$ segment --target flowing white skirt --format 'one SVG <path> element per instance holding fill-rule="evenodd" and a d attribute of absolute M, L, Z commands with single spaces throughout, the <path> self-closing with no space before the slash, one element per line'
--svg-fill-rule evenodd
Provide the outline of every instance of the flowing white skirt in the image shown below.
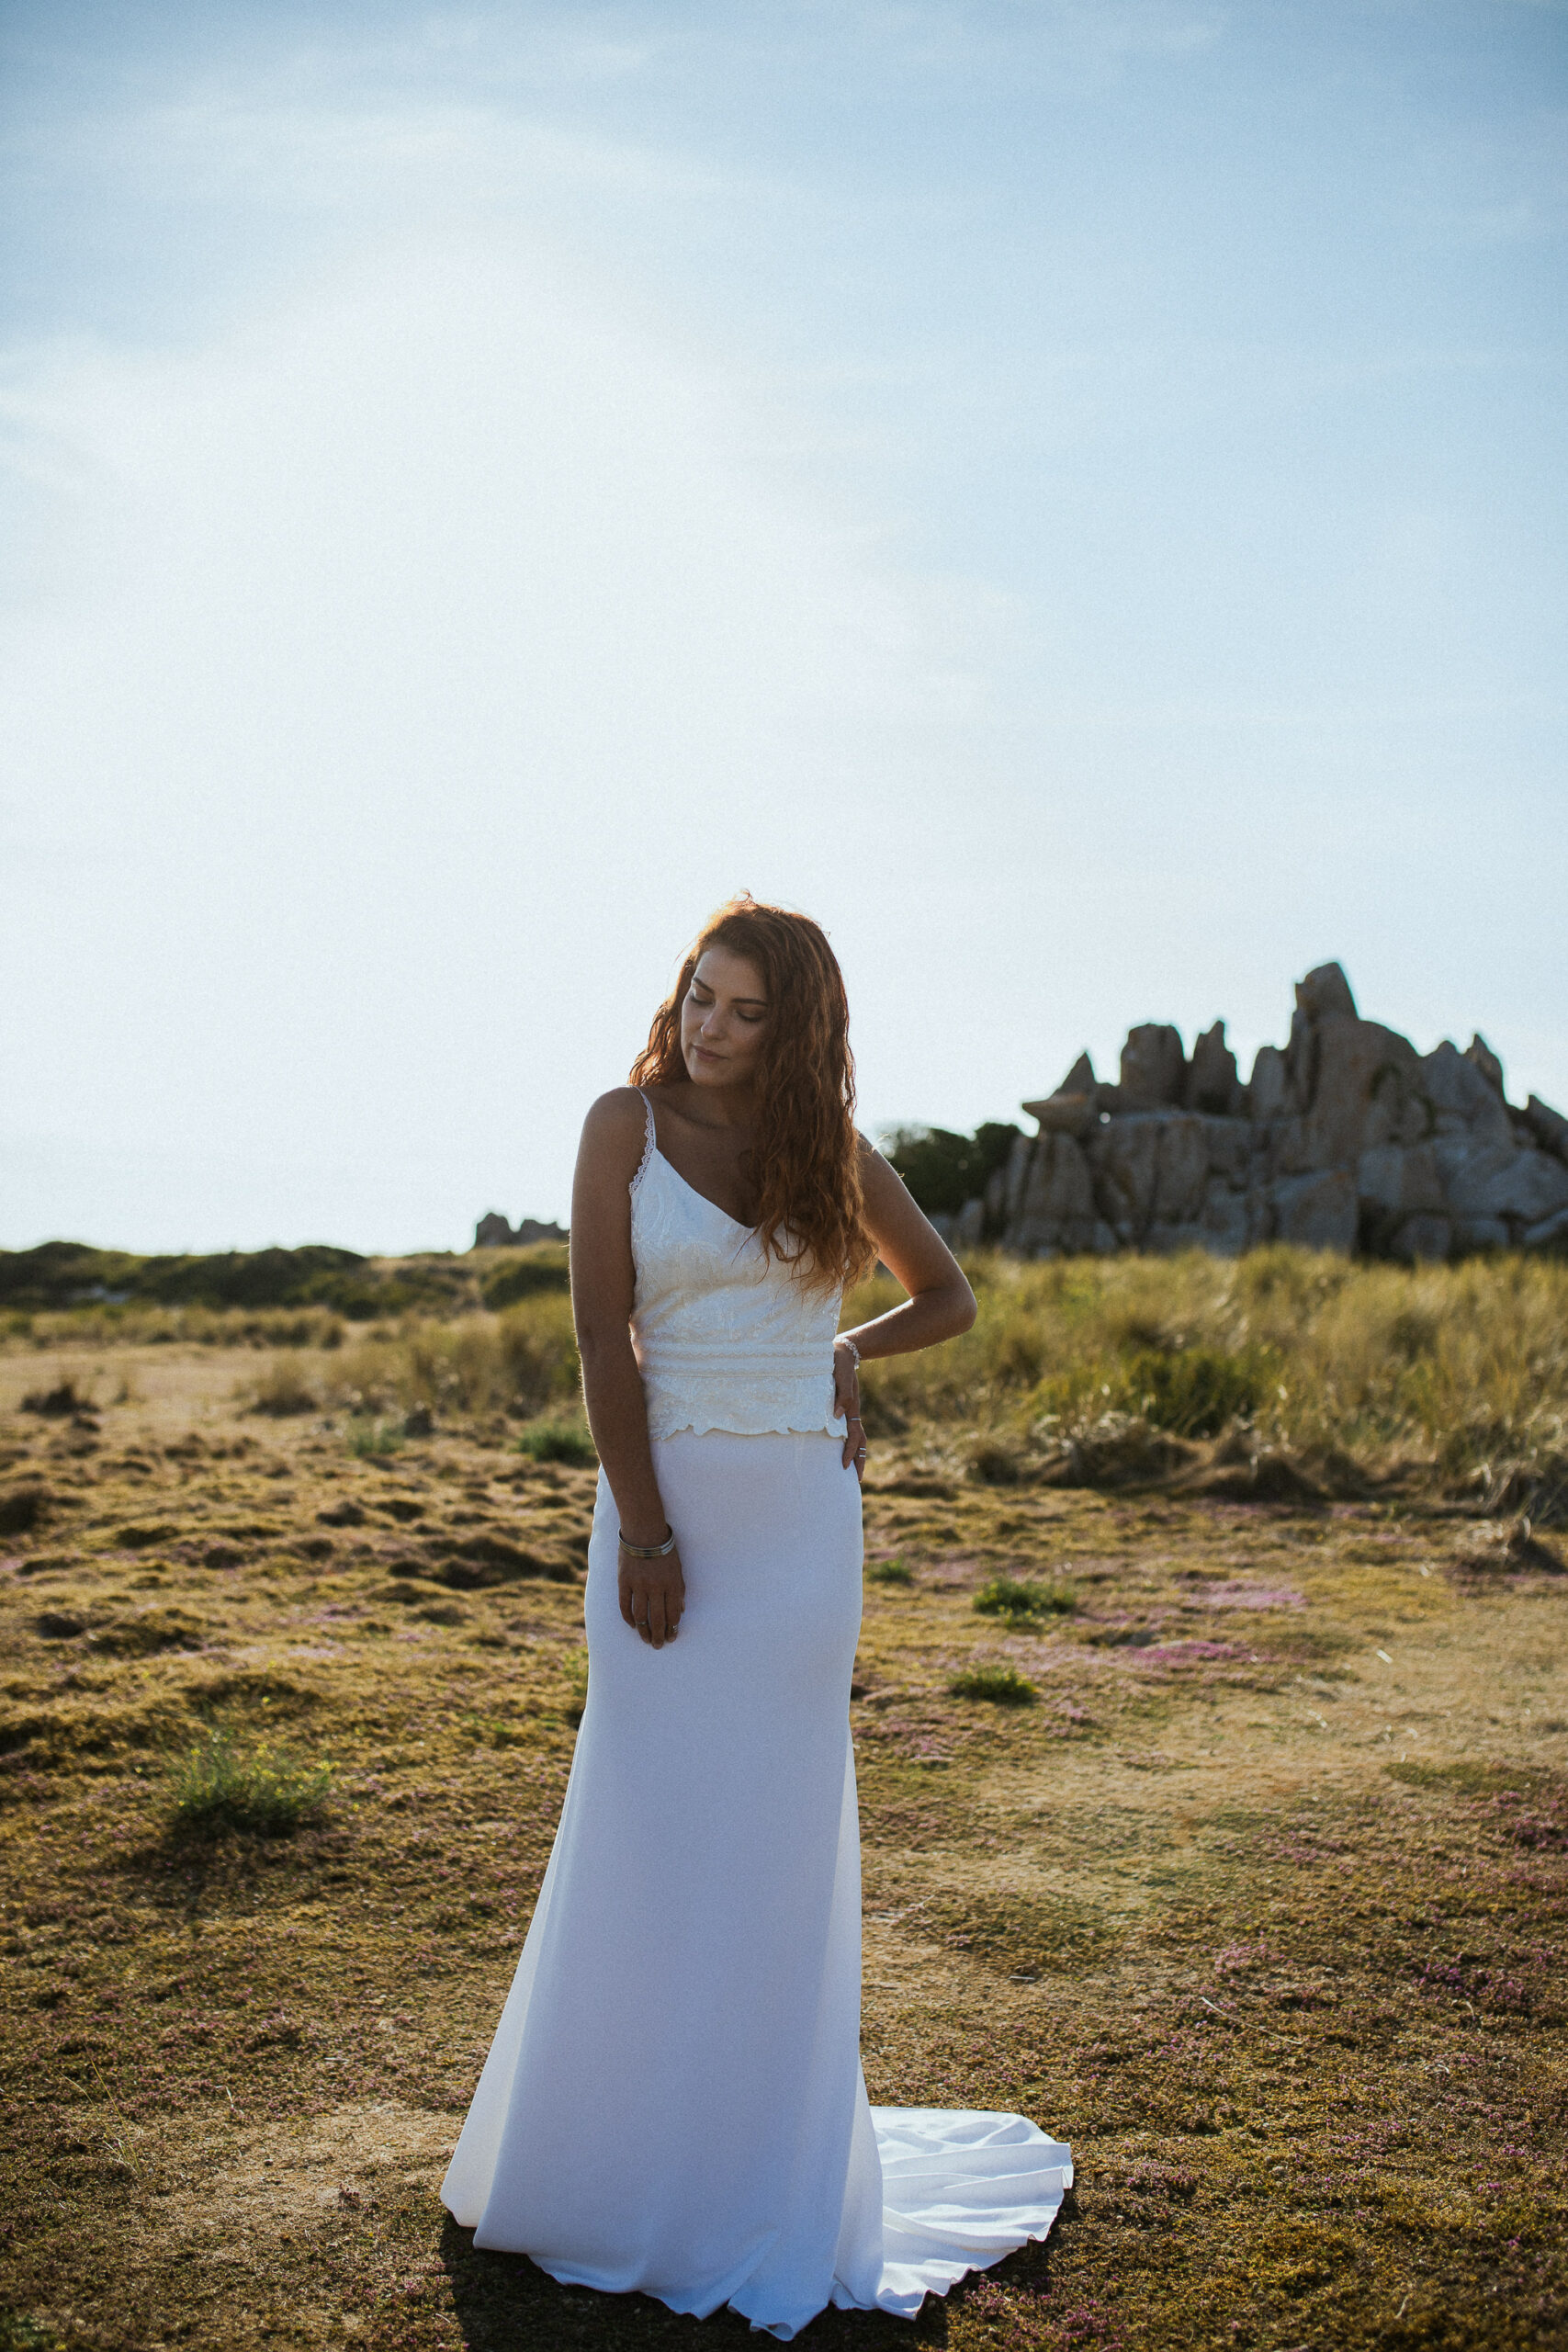
<path fill-rule="evenodd" d="M 615 1507 L 601 1477 L 586 1593 L 590 1688 L 557 1839 L 511 1992 L 442 2190 L 444 2201 L 481 2247 L 525 2253 L 557 2279 L 611 2291 L 638 2290 L 698 2317 L 727 2304 L 785 2340 L 829 2303 L 913 2315 L 926 2294 L 1047 2233 L 1072 2175 L 1069 2149 L 1020 2117 L 976 2111 L 870 2108 L 859 2064 L 861 1862 L 847 1702 L 861 1611 L 860 1488 L 830 1436 L 710 1433 L 659 1441 L 655 1464 L 686 1575 L 687 1607 L 677 1642 L 655 1654 L 617 1613 Z"/>

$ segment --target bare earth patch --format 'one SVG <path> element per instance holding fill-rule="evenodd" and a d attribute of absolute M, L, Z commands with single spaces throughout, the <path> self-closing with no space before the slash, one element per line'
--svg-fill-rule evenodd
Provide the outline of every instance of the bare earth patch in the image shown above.
<path fill-rule="evenodd" d="M 870 1578 L 852 1713 L 865 1831 L 865 2066 L 874 2099 L 1017 2107 L 1073 2143 L 1080 2183 L 1052 2237 L 904 2323 L 830 2312 L 807 2335 L 826 2348 L 941 2343 L 958 2352 L 1229 2346 L 1450 2352 L 1568 2343 L 1568 1543 L 1548 1530 L 1413 1501 L 1279 1502 L 1175 1491 L 1109 1496 L 933 1470 L 916 1440 L 878 1445 L 867 1500 L 868 1558 L 901 1573 Z M 367 1459 L 319 1414 L 260 1421 L 234 1393 L 255 1360 L 166 1347 L 95 1356 L 92 1413 L 48 1421 L 17 1408 L 81 1362 L 0 1355 L 0 1487 L 32 1497 L 0 1540 L 0 1854 L 4 1854 L 6 2188 L 0 2228 L 0 2344 L 116 2351 L 356 2343 L 389 2352 L 706 2346 L 751 2340 L 728 2314 L 698 2326 L 645 2301 L 561 2290 L 524 2261 L 476 2253 L 435 2191 L 526 1929 L 564 1789 L 581 1692 L 581 1575 L 594 1474 L 519 1454 L 503 1422 L 446 1426 Z M 327 1809 L 285 1835 L 177 1836 L 171 1826 L 169 1768 L 210 1732 L 333 1768 Z M 1067 1590 L 1072 1606 L 1033 1620 L 976 1610 L 998 1576 Z M 951 1681 L 979 1667 L 1023 1679 L 1030 1704 L 954 1697 Z"/>
<path fill-rule="evenodd" d="M 339 2109 L 253 2126 L 209 2120 L 187 2133 L 170 2130 L 156 2151 L 165 2176 L 184 2178 L 184 2188 L 170 2191 L 164 2217 L 171 2230 L 186 2234 L 197 2253 L 220 2241 L 226 2248 L 244 2247 L 263 2265 L 276 2245 L 340 2212 L 371 2207 L 389 2185 L 436 2188 L 456 2141 L 462 2117 L 412 2109 L 396 2100 L 358 2100 Z"/>

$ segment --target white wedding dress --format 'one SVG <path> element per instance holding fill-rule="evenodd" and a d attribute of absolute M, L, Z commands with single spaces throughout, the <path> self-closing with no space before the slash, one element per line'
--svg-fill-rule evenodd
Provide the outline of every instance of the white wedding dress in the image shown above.
<path fill-rule="evenodd" d="M 869 2106 L 859 2061 L 861 1868 L 848 1696 L 861 1611 L 861 1496 L 833 1415 L 832 1350 L 839 1302 L 807 1290 L 741 1227 L 687 1184 L 658 1150 L 650 1107 L 647 1148 L 631 1192 L 637 1348 L 661 1493 L 681 1548 L 687 1601 L 677 1642 L 655 1653 L 618 1615 L 616 1508 L 601 1476 L 586 1589 L 590 1686 L 557 1839 L 512 1989 L 443 2187 L 443 2199 L 480 2247 L 524 2252 L 557 2279 L 610 2291 L 640 2290 L 699 2317 L 727 2304 L 786 2340 L 829 2303 L 914 2315 L 924 2298 L 1047 2232 L 1072 2177 L 1070 2150 L 1017 2115 Z"/>

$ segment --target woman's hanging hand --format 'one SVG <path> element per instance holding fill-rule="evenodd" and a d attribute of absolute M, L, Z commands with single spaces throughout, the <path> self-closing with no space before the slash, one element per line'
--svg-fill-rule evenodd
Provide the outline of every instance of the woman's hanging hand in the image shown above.
<path fill-rule="evenodd" d="M 643 1641 L 657 1650 L 675 1639 L 684 1605 L 683 1576 L 678 1548 L 661 1558 L 649 1559 L 630 1555 L 623 1545 L 618 1555 L 618 1586 L 620 1614 Z"/>
<path fill-rule="evenodd" d="M 843 1467 L 852 1467 L 863 1485 L 867 1451 L 861 1408 L 856 1350 L 846 1339 L 834 1343 L 835 1411 L 844 1415 L 847 1425 L 842 1458 Z"/>

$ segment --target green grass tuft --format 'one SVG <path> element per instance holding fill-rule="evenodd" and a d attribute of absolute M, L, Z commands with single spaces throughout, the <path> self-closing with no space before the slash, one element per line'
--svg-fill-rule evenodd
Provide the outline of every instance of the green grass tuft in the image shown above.
<path fill-rule="evenodd" d="M 61 2338 L 44 2324 L 25 2313 L 0 2310 L 0 2352 L 60 2352 Z"/>
<path fill-rule="evenodd" d="M 360 1415 L 352 1418 L 347 1426 L 345 1440 L 348 1452 L 357 1458 L 385 1457 L 397 1452 L 403 1442 L 402 1430 L 392 1422 L 375 1416 Z"/>
<path fill-rule="evenodd" d="M 1019 1621 L 1035 1620 L 1049 1614 L 1071 1614 L 1077 1604 L 1073 1587 L 1059 1580 L 1016 1579 L 1001 1575 L 990 1580 L 976 1592 L 972 1605 L 978 1613 Z"/>
<path fill-rule="evenodd" d="M 1010 1666 L 982 1666 L 964 1669 L 951 1679 L 947 1687 L 953 1695 L 1012 1706 L 1034 1704 L 1037 1695 L 1034 1686 Z"/>
<path fill-rule="evenodd" d="M 908 1587 L 914 1583 L 913 1570 L 898 1557 L 868 1565 L 864 1573 L 869 1580 L 883 1584 Z"/>
<path fill-rule="evenodd" d="M 535 1462 L 596 1467 L 599 1459 L 590 1432 L 580 1423 L 553 1421 L 536 1424 L 523 1431 L 517 1442 L 517 1450 Z"/>
<path fill-rule="evenodd" d="M 265 1745 L 242 1748 L 227 1732 L 213 1731 L 204 1742 L 189 1749 L 172 1770 L 169 1785 L 171 1826 L 177 1835 L 216 1837 L 230 1829 L 265 1836 L 286 1836 L 320 1815 L 333 1787 L 333 1769 L 329 1760 L 309 1764 Z"/>
<path fill-rule="evenodd" d="M 1235 1418 L 1251 1413 L 1271 1389 L 1267 1369 L 1251 1351 L 1235 1352 L 1213 1346 L 1191 1345 L 1171 1349 L 1143 1349 L 1125 1361 L 1122 1375 L 1125 1408 L 1142 1414 L 1153 1426 L 1182 1437 L 1200 1438 L 1216 1435 Z"/>

